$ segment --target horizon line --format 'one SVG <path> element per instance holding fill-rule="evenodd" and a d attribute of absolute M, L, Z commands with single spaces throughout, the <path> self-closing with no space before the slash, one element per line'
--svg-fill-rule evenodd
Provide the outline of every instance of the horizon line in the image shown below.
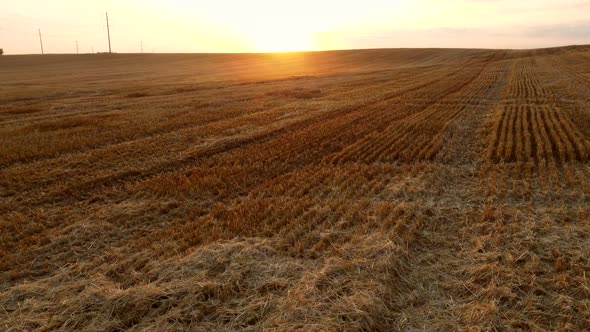
<path fill-rule="evenodd" d="M 16 54 L 5 53 L 1 56 L 28 56 L 67 55 L 147 55 L 151 54 L 186 55 L 254 55 L 277 54 L 313 53 L 329 52 L 350 51 L 388 50 L 425 50 L 429 49 L 438 50 L 492 50 L 515 51 L 540 50 L 574 47 L 590 47 L 590 44 L 568 44 L 563 45 L 533 48 L 483 48 L 479 47 L 475 48 L 463 47 L 392 47 L 362 48 L 315 50 L 280 51 L 272 52 L 142 52 L 144 53 L 136 52 L 87 52 L 76 54 L 78 53 L 47 53 L 43 54 L 35 53 L 14 53 Z"/>

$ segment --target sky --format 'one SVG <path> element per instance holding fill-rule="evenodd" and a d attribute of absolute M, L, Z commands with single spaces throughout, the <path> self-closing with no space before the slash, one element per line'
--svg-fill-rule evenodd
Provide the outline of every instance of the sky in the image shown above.
<path fill-rule="evenodd" d="M 80 53 L 108 51 L 105 11 L 109 13 L 112 48 L 114 52 L 126 53 L 143 52 L 171 53 L 198 52 L 264 52 L 372 48 L 428 47 L 493 48 L 535 48 L 577 44 L 590 44 L 590 0 L 364 0 L 360 1 L 330 0 L 192 0 L 0 0 L 0 47 L 8 54 L 40 53 L 38 29 L 41 29 L 45 53 L 76 53 L 76 40 Z"/>

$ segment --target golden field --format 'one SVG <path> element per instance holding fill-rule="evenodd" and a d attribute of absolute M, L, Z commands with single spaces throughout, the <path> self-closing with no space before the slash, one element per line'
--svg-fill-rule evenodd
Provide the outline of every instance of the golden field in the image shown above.
<path fill-rule="evenodd" d="M 274 54 L 62 55 L 0 57 L 0 327 L 4 331 L 103 330 L 203 331 L 468 330 L 502 331 L 585 330 L 590 322 L 590 46 L 532 50 L 393 49 Z"/>

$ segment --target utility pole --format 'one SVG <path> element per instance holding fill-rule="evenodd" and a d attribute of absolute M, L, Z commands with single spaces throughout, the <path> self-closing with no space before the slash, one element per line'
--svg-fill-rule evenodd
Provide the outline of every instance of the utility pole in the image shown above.
<path fill-rule="evenodd" d="M 79 54 L 78 41 L 76 39 L 76 51 L 79 56 Z"/>
<path fill-rule="evenodd" d="M 141 54 L 143 54 L 143 41 L 141 41 Z"/>
<path fill-rule="evenodd" d="M 44 55 L 44 52 L 42 38 L 41 31 L 42 30 L 38 29 L 39 38 L 40 42 L 40 44 L 42 55 Z"/>
<path fill-rule="evenodd" d="M 111 48 L 110 31 L 108 16 L 108 11 L 106 14 L 107 30 L 108 36 L 109 50 L 109 54 L 112 53 Z"/>

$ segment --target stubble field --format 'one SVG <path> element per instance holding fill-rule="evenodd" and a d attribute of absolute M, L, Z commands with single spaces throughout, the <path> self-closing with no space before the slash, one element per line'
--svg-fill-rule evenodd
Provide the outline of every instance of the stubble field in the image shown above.
<path fill-rule="evenodd" d="M 286 54 L 190 55 L 92 55 L 2 56 L 0 62 L 0 329 L 10 331 L 93 330 L 195 330 L 199 331 L 250 330 L 584 330 L 590 321 L 590 46 L 525 51 L 437 49 L 368 50 Z"/>

